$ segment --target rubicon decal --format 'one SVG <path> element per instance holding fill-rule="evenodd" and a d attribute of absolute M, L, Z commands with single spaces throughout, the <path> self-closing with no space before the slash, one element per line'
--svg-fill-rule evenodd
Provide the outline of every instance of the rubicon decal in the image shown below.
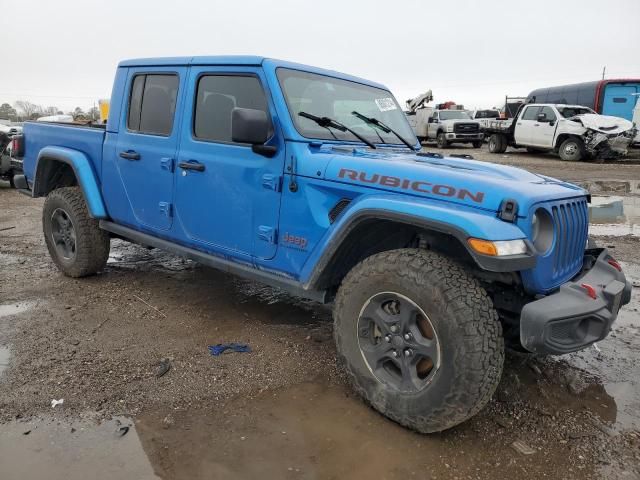
<path fill-rule="evenodd" d="M 366 172 L 347 169 L 341 169 L 338 175 L 339 178 L 344 178 L 370 184 L 376 184 L 387 187 L 391 187 L 423 193 L 433 194 L 445 197 L 454 197 L 463 200 L 468 199 L 476 203 L 482 203 L 484 198 L 484 192 L 472 192 L 466 189 L 457 189 L 453 186 L 441 184 L 435 184 L 428 182 L 408 179 L 404 179 L 393 176 L 374 174 L 370 174 Z"/>

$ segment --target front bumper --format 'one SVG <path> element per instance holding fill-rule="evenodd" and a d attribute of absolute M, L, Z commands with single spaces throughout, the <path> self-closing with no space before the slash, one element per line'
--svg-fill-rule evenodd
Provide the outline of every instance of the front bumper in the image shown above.
<path fill-rule="evenodd" d="M 481 133 L 446 133 L 446 139 L 450 141 L 456 141 L 460 142 L 467 141 L 476 141 L 483 140 L 485 134 Z"/>
<path fill-rule="evenodd" d="M 623 273 L 607 262 L 612 258 L 606 249 L 590 249 L 585 252 L 585 266 L 578 276 L 561 286 L 557 292 L 527 304 L 521 312 L 520 325 L 520 340 L 525 349 L 537 354 L 563 354 L 580 350 L 606 337 L 610 331 L 621 306 L 630 302 L 632 286 L 626 279 Z M 590 298 L 587 286 L 594 288 L 595 298 Z"/>

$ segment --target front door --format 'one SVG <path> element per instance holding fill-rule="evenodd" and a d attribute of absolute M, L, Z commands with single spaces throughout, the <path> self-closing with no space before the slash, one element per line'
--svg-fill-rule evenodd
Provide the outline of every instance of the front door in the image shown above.
<path fill-rule="evenodd" d="M 531 141 L 533 134 L 534 124 L 537 123 L 537 115 L 540 110 L 541 106 L 528 106 L 516 120 L 515 118 L 516 124 L 514 134 L 516 144 L 521 145 L 531 145 Z"/>
<path fill-rule="evenodd" d="M 128 102 L 118 137 L 115 153 L 115 163 L 129 203 L 135 217 L 140 226 L 157 230 L 167 230 L 171 228 L 173 216 L 173 173 L 178 144 L 179 119 L 181 110 L 181 93 L 185 86 L 187 69 L 183 66 L 169 69 L 131 69 L 127 82 Z"/>
<path fill-rule="evenodd" d="M 538 113 L 538 115 L 542 114 L 546 115 L 546 121 L 543 122 L 539 121 L 534 122 L 531 134 L 530 144 L 537 147 L 548 148 L 553 148 L 553 144 L 555 133 L 557 126 L 557 117 L 553 109 L 548 106 L 543 106 Z"/>
<path fill-rule="evenodd" d="M 268 158 L 253 151 L 250 145 L 236 143 L 232 140 L 231 123 L 232 112 L 235 107 L 264 110 L 272 120 L 273 107 L 260 68 L 237 67 L 230 72 L 228 67 L 192 67 L 189 77 L 189 96 L 186 100 L 186 110 L 194 114 L 183 119 L 176 184 L 176 213 L 182 229 L 189 240 L 209 250 L 213 249 L 234 256 L 253 256 L 264 259 L 275 257 L 278 238 L 277 226 L 279 218 L 281 182 L 284 160 L 284 147 L 280 147 L 274 157 Z M 268 143 L 277 140 L 274 136 Z"/>

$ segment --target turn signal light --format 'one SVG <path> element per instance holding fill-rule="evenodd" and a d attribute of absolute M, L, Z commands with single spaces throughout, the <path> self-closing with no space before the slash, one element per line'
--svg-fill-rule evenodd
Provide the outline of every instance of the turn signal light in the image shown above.
<path fill-rule="evenodd" d="M 497 249 L 493 242 L 488 241 L 474 238 L 470 238 L 468 241 L 469 245 L 477 252 L 485 255 L 496 256 L 498 255 Z"/>

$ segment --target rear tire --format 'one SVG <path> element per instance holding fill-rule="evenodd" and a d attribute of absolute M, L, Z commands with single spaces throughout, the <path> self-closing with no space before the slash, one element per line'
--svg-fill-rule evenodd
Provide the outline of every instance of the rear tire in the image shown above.
<path fill-rule="evenodd" d="M 60 188 L 50 192 L 46 198 L 43 210 L 43 230 L 47 247 L 52 259 L 57 266 L 65 275 L 76 278 L 92 275 L 104 268 L 108 258 L 110 247 L 110 239 L 108 233 L 99 228 L 98 221 L 90 217 L 81 189 L 77 186 Z"/>
<path fill-rule="evenodd" d="M 559 149 L 559 155 L 562 160 L 567 161 L 581 161 L 584 157 L 584 144 L 582 140 L 576 137 L 571 137 L 563 141 Z"/>
<path fill-rule="evenodd" d="M 436 253 L 417 249 L 401 249 L 373 255 L 354 267 L 344 279 L 336 297 L 334 313 L 334 332 L 339 356 L 355 389 L 372 407 L 396 422 L 423 433 L 442 431 L 463 422 L 481 410 L 490 399 L 500 380 L 504 359 L 504 346 L 501 325 L 491 301 L 477 280 L 458 264 Z"/>
<path fill-rule="evenodd" d="M 492 134 L 489 140 L 488 148 L 491 153 L 505 153 L 507 146 L 507 142 L 505 137 L 501 134 Z"/>
<path fill-rule="evenodd" d="M 449 142 L 447 141 L 444 133 L 440 132 L 439 134 L 438 132 L 436 139 L 436 143 L 438 148 L 446 148 L 449 146 Z"/>

